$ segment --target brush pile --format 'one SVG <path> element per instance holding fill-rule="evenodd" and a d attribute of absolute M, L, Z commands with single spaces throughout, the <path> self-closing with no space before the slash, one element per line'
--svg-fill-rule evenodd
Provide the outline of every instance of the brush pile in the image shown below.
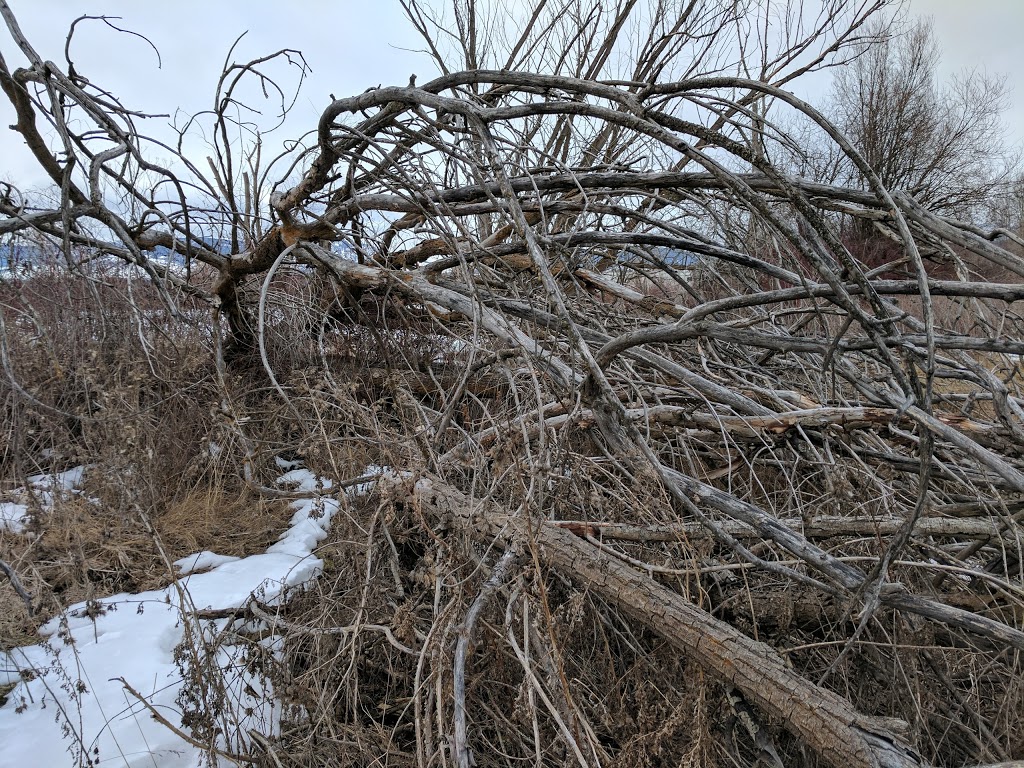
<path fill-rule="evenodd" d="M 339 516 L 318 585 L 293 600 L 262 628 L 282 638 L 276 688 L 292 713 L 279 739 L 253 741 L 261 765 L 630 765 L 962 766 L 1024 757 L 1024 587 L 1024 391 L 1022 387 L 1024 240 L 1010 229 L 984 228 L 927 210 L 908 190 L 889 189 L 827 118 L 783 88 L 809 42 L 758 80 L 720 74 L 661 76 L 688 48 L 653 37 L 628 79 L 472 66 L 420 85 L 378 88 L 329 104 L 299 162 L 304 174 L 271 187 L 257 153 L 233 154 L 218 140 L 211 178 L 154 166 L 130 115 L 22 46 L 30 66 L 0 75 L 31 147 L 37 113 L 50 117 L 78 168 L 36 149 L 62 195 L 53 208 L 4 197 L 0 232 L 30 234 L 69 258 L 68 281 L 96 282 L 81 262 L 105 254 L 128 264 L 115 284 L 126 293 L 141 280 L 135 355 L 151 361 L 153 398 L 163 370 L 151 354 L 169 319 L 204 330 L 210 364 L 197 407 L 216 415 L 199 442 L 236 464 L 248 490 L 269 495 L 274 456 L 290 455 L 345 488 L 369 461 L 383 467 L 374 492 Z M 84 431 L 112 408 L 146 409 L 144 401 L 107 404 L 95 389 L 59 395 L 25 355 L 4 354 L 4 407 L 36 430 L 70 412 Z M 801 174 L 795 120 L 854 165 L 863 183 L 853 188 L 814 182 Z M 3 309 L 5 350 L 34 332 L 46 340 L 63 328 L 32 326 L 28 279 Z M 231 125 L 231 88 L 261 63 L 224 74 L 217 125 Z M 839 50 L 858 27 L 853 16 L 826 48 Z M 239 632 L 251 631 L 255 615 L 238 616 Z M 70 103 L 80 123 L 57 120 Z"/>

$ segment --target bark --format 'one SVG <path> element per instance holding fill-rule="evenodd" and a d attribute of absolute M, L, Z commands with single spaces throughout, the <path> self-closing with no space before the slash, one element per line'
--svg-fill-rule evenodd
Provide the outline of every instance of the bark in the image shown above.
<path fill-rule="evenodd" d="M 581 536 L 589 535 L 605 539 L 635 542 L 665 542 L 708 537 L 709 533 L 700 522 L 689 522 L 667 525 L 640 525 L 621 523 L 575 520 L 554 520 L 552 524 Z M 822 539 L 846 536 L 887 536 L 896 533 L 904 523 L 902 519 L 869 517 L 818 516 L 805 520 L 800 519 L 780 520 L 781 524 L 811 539 Z M 918 536 L 984 538 L 999 535 L 1003 528 L 999 519 L 924 517 L 917 520 L 912 531 Z M 738 521 L 723 521 L 718 524 L 733 537 L 746 538 L 758 536 L 752 528 Z"/>
<path fill-rule="evenodd" d="M 784 726 L 830 765 L 842 768 L 907 768 L 926 764 L 908 744 L 883 726 L 883 721 L 857 712 L 845 699 L 800 677 L 772 647 L 754 640 L 569 531 L 557 526 L 491 512 L 454 489 L 436 482 L 420 481 L 415 488 L 415 502 L 422 508 L 473 527 L 479 536 L 507 538 L 520 537 L 536 546 L 544 563 L 572 578 L 583 589 L 590 590 L 697 661 L 724 682 L 740 690 L 745 699 Z"/>

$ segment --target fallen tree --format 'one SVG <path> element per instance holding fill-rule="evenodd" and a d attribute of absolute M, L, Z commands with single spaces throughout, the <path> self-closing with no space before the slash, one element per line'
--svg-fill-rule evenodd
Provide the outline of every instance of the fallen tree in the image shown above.
<path fill-rule="evenodd" d="M 651 744 L 661 725 L 628 724 L 601 701 L 618 688 L 580 661 L 592 654 L 620 679 L 660 642 L 725 686 L 715 694 L 748 730 L 740 745 L 710 747 L 680 733 L 693 720 L 671 708 L 675 748 L 693 760 L 771 760 L 812 765 L 958 765 L 1020 757 L 1021 651 L 1024 647 L 1021 539 L 1024 486 L 1021 283 L 991 276 L 1024 276 L 1020 235 L 937 215 L 904 190 L 889 189 L 833 124 L 787 88 L 800 74 L 839 61 L 883 3 L 825 2 L 814 20 L 794 13 L 754 50 L 731 51 L 724 42 L 752 18 L 718 4 L 594 7 L 605 37 L 581 35 L 590 25 L 538 2 L 503 59 L 483 42 L 484 14 L 472 3 L 454 4 L 463 71 L 435 47 L 440 77 L 335 100 L 322 111 L 313 142 L 285 154 L 296 174 L 271 175 L 258 131 L 238 146 L 233 90 L 274 58 L 228 67 L 219 85 L 209 175 L 182 153 L 169 168 L 154 164 L 138 118 L 81 76 L 39 57 L 2 1 L 0 10 L 27 66 L 14 70 L 0 59 L 0 84 L 17 113 L 18 129 L 59 194 L 50 207 L 9 187 L 0 203 L 0 233 L 50 245 L 76 279 L 96 283 L 88 265 L 106 256 L 121 260 L 140 339 L 162 331 L 152 317 L 208 328 L 221 422 L 249 488 L 266 493 L 272 457 L 290 451 L 341 481 L 371 459 L 406 478 L 380 490 L 380 507 L 354 516 L 340 556 L 353 566 L 337 583 L 354 604 L 319 609 L 347 631 L 319 633 L 294 618 L 268 624 L 294 653 L 288 679 L 297 686 L 319 636 L 341 637 L 343 704 L 326 695 L 315 704 L 354 732 L 360 750 L 391 755 L 396 764 L 601 764 L 677 753 Z M 24 362 L 11 354 L 35 315 L 30 292 L 11 282 L 2 333 L 8 407 L 54 426 L 65 417 L 81 431 L 100 418 L 92 394 L 63 400 L 24 384 Z M 848 159 L 864 183 L 854 189 L 815 184 L 795 174 L 802 148 L 782 126 L 798 116 Z M 898 256 L 869 269 L 845 239 L 851 220 L 889 240 Z M 390 670 L 379 719 L 366 716 L 366 683 L 379 666 Z M 626 43 L 626 23 L 644 26 L 625 73 L 610 69 Z M 442 24 L 411 2 L 407 12 L 432 46 Z M 583 641 L 558 605 L 590 618 L 603 636 Z M 681 668 L 653 683 L 682 696 Z M 684 704 L 713 720 L 703 687 Z M 478 635 L 487 637 L 491 663 L 472 652 Z M 766 593 L 783 604 L 778 610 L 753 610 Z M 879 683 L 864 667 L 891 670 Z M 54 131 L 57 153 L 38 124 Z M 141 277 L 146 299 L 130 293 Z"/>

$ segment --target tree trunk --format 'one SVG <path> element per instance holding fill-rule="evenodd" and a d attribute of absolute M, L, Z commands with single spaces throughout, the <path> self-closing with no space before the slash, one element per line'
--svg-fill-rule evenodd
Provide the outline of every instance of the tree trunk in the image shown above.
<path fill-rule="evenodd" d="M 796 673 L 772 647 L 752 639 L 643 574 L 567 530 L 551 524 L 492 512 L 450 487 L 434 482 L 416 484 L 415 501 L 420 507 L 473 528 L 479 536 L 509 538 L 519 536 L 537 546 L 542 562 L 572 578 L 582 588 L 592 591 L 702 665 L 720 680 L 739 689 L 747 700 L 789 730 L 829 764 L 843 768 L 905 768 L 927 764 L 909 745 L 885 728 L 885 720 L 860 714 L 841 696 L 813 684 Z"/>

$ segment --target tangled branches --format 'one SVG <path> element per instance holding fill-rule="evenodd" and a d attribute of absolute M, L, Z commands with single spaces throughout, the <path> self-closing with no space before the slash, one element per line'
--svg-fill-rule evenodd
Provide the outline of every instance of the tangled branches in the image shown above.
<path fill-rule="evenodd" d="M 262 215 L 251 180 L 220 153 L 215 183 L 190 166 L 188 179 L 144 161 L 141 139 L 103 102 L 41 59 L 1 77 L 31 146 L 36 112 L 56 122 L 70 159 L 62 168 L 44 146 L 36 152 L 62 193 L 59 207 L 43 211 L 4 202 L 0 232 L 30 231 L 60 244 L 73 263 L 77 247 L 114 255 L 143 270 L 175 313 L 179 294 L 211 305 L 219 371 L 261 377 L 289 415 L 288 436 L 262 445 L 235 419 L 248 462 L 288 446 L 344 476 L 338 456 L 367 453 L 396 469 L 370 522 L 352 523 L 366 540 L 340 584 L 358 601 L 343 648 L 350 677 L 365 665 L 393 665 L 395 701 L 383 701 L 392 735 L 373 745 L 422 766 L 512 763 L 598 765 L 634 757 L 657 728 L 623 725 L 629 665 L 668 646 L 685 657 L 654 684 L 680 695 L 691 664 L 724 687 L 748 733 L 732 754 L 840 765 L 953 765 L 1020 756 L 1020 734 L 1010 715 L 1021 703 L 1024 400 L 1020 394 L 1022 238 L 936 215 L 905 190 L 888 189 L 845 137 L 819 112 L 784 89 L 802 42 L 759 79 L 720 74 L 617 79 L 473 67 L 418 85 L 376 88 L 326 107 L 298 178 L 276 186 Z M 803 151 L 782 125 L 799 118 L 850 160 L 864 182 L 855 189 L 813 183 L 796 175 Z M 85 112 L 113 146 L 98 153 L 59 119 L 58 98 Z M 334 717 L 363 718 L 355 677 L 348 678 L 351 701 L 328 705 Z M 677 734 L 676 750 L 718 761 L 725 755 Z M 157 263 L 158 246 L 187 260 L 186 273 Z M 864 20 L 857 14 L 828 50 L 838 51 Z M 173 204 L 153 193 L 168 180 L 181 192 Z M 205 189 L 217 204 L 198 205 L 189 197 Z M 881 260 L 862 259 L 869 235 Z"/>

